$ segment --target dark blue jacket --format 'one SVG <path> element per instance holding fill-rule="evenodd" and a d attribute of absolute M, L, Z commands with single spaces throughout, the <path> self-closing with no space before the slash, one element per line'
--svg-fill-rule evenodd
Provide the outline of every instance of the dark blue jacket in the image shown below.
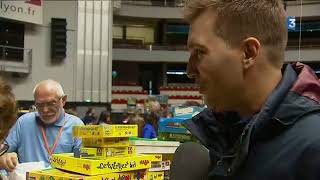
<path fill-rule="evenodd" d="M 249 118 L 241 118 L 235 113 L 230 112 L 219 114 L 206 110 L 184 123 L 193 135 L 198 138 L 201 143 L 209 149 L 211 160 L 211 165 L 208 179 L 218 180 L 320 180 L 320 84 L 318 79 L 309 67 L 299 63 L 297 64 L 288 65 L 281 81 L 268 97 L 267 101 L 259 113 Z"/>

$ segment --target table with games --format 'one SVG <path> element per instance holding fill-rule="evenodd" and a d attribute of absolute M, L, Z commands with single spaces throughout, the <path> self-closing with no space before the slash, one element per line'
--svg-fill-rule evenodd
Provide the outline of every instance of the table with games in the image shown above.
<path fill-rule="evenodd" d="M 82 138 L 82 147 L 75 149 L 73 153 L 57 154 L 53 154 L 51 158 L 51 164 L 52 168 L 27 172 L 27 179 L 32 180 L 52 180 L 56 179 L 63 180 L 93 180 L 97 179 L 101 180 L 159 180 L 168 179 L 168 173 L 173 155 L 180 143 L 176 141 L 162 141 L 137 138 L 138 130 L 137 125 L 89 125 L 85 126 L 73 126 L 73 137 Z"/>

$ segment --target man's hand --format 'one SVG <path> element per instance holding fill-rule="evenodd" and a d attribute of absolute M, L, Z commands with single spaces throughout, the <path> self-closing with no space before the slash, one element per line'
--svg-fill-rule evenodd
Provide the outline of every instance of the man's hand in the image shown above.
<path fill-rule="evenodd" d="M 4 155 L 0 156 L 0 169 L 5 169 L 10 172 L 14 171 L 14 170 L 18 163 L 18 159 L 17 154 L 13 152 L 14 153 L 5 153 Z"/>

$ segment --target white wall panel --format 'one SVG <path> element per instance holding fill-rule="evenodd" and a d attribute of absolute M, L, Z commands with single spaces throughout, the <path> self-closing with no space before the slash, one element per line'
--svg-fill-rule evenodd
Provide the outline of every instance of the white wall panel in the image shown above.
<path fill-rule="evenodd" d="M 77 59 L 76 55 L 77 41 L 77 5 L 76 1 L 59 1 L 52 0 L 48 1 L 43 1 L 43 25 L 25 24 L 24 45 L 25 49 L 32 49 L 32 64 L 31 73 L 28 75 L 23 75 L 20 77 L 14 77 L 9 74 L 4 75 L 12 85 L 17 100 L 33 100 L 32 90 L 37 82 L 50 78 L 59 81 L 62 85 L 65 92 L 68 96 L 69 101 L 75 100 L 75 82 L 76 74 L 74 74 L 76 67 L 76 63 Z M 51 18 L 66 18 L 67 22 L 67 51 L 66 58 L 58 62 L 53 62 L 51 58 L 51 25 L 50 27 Z"/>
<path fill-rule="evenodd" d="M 76 73 L 82 78 L 77 79 L 78 84 L 77 85 L 82 93 L 78 93 L 77 101 L 106 102 L 111 102 L 111 87 L 112 57 L 110 51 L 112 43 L 112 1 L 106 0 L 87 0 L 82 2 L 79 1 L 79 14 L 84 14 L 84 16 L 80 15 L 78 16 L 80 20 L 78 26 L 79 33 L 78 35 L 80 38 L 78 42 L 82 46 L 78 46 L 78 59 L 83 58 L 83 63 L 79 63 L 77 70 L 83 69 L 83 72 Z M 81 34 L 85 34 L 82 41 Z"/>

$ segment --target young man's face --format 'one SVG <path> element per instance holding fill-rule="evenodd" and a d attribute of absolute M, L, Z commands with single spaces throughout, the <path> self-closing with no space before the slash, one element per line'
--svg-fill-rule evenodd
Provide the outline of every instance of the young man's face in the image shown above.
<path fill-rule="evenodd" d="M 224 111 L 235 110 L 237 99 L 241 95 L 243 86 L 243 72 L 241 60 L 243 55 L 239 48 L 233 48 L 229 47 L 224 40 L 216 35 L 214 31 L 217 27 L 215 25 L 216 17 L 214 13 L 207 10 L 192 21 L 188 41 L 188 47 L 191 54 L 188 65 L 188 75 L 193 77 L 200 86 L 200 92 L 205 96 L 205 101 L 209 108 L 212 108 L 217 111 Z"/>

